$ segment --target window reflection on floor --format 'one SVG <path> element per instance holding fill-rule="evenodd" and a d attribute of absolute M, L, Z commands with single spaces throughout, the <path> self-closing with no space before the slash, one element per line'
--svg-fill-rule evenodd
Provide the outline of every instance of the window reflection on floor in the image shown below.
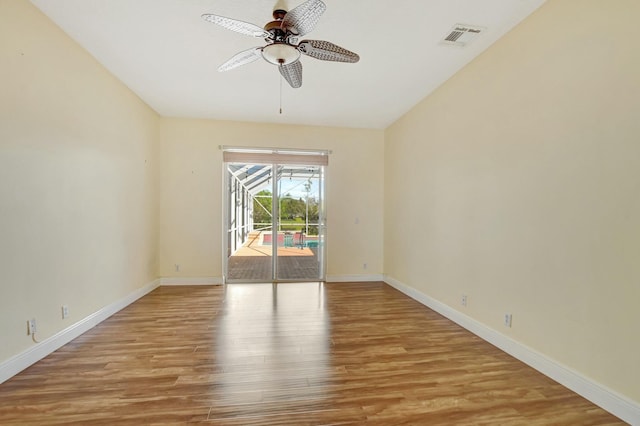
<path fill-rule="evenodd" d="M 237 401 L 266 403 L 291 399 L 302 408 L 308 409 L 309 399 L 321 398 L 326 381 L 332 377 L 330 329 L 329 317 L 325 305 L 325 289 L 323 283 L 284 283 L 278 284 L 226 284 L 224 308 L 219 314 L 216 330 L 216 359 L 223 360 L 224 374 L 217 375 L 220 379 L 216 384 L 224 397 Z"/>

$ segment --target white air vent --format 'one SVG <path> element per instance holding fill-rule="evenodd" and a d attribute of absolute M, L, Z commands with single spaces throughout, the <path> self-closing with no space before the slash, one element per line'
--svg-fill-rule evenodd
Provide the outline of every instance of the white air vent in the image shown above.
<path fill-rule="evenodd" d="M 487 29 L 483 27 L 460 24 L 456 24 L 452 29 L 448 35 L 441 41 L 441 44 L 458 46 L 463 47 L 467 45 L 478 37 L 482 33 Z"/>

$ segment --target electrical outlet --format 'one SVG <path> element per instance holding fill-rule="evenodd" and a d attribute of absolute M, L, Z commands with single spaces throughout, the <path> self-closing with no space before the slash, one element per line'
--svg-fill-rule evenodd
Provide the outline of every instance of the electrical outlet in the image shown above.
<path fill-rule="evenodd" d="M 27 335 L 32 335 L 36 333 L 37 329 L 36 319 L 34 318 L 33 318 L 27 321 Z"/>
<path fill-rule="evenodd" d="M 462 295 L 461 298 L 461 305 L 466 307 L 467 305 L 467 295 Z"/>
<path fill-rule="evenodd" d="M 180 266 L 179 264 L 175 264 L 175 270 L 176 272 L 180 272 Z"/>
<path fill-rule="evenodd" d="M 68 318 L 69 314 L 69 309 L 67 305 L 62 305 L 62 319 L 64 319 Z"/>
<path fill-rule="evenodd" d="M 365 269 L 366 270 L 368 266 L 367 263 L 363 263 L 363 269 Z"/>
<path fill-rule="evenodd" d="M 512 325 L 512 314 L 508 313 L 507 312 L 504 316 L 504 324 L 505 326 L 510 328 Z"/>

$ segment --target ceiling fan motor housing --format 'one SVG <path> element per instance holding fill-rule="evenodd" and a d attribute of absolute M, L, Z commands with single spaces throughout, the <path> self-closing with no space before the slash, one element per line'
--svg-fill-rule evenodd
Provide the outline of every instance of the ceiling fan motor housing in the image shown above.
<path fill-rule="evenodd" d="M 268 23 L 263 28 L 272 35 L 272 40 L 276 42 L 286 42 L 287 37 L 287 33 L 282 27 L 282 23 L 287 11 L 280 9 L 278 9 L 273 12 L 273 16 L 275 20 Z M 268 38 L 267 41 L 271 41 Z"/>

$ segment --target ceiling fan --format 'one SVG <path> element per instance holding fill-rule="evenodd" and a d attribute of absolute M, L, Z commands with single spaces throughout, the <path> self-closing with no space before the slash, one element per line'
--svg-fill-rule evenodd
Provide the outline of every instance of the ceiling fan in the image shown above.
<path fill-rule="evenodd" d="M 298 43 L 298 38 L 313 30 L 319 19 L 326 9 L 326 5 L 320 0 L 308 0 L 288 12 L 279 8 L 273 11 L 274 20 L 268 23 L 262 28 L 253 24 L 213 14 L 203 14 L 202 18 L 230 30 L 254 37 L 264 38 L 267 44 L 262 47 L 256 47 L 240 52 L 219 67 L 217 71 L 224 72 L 252 62 L 262 57 L 271 64 L 277 65 L 281 74 L 291 87 L 298 88 L 302 86 L 302 65 L 300 61 L 301 53 L 320 60 L 352 63 L 359 62 L 359 56 L 355 53 L 327 41 L 319 40 L 303 40 Z"/>

